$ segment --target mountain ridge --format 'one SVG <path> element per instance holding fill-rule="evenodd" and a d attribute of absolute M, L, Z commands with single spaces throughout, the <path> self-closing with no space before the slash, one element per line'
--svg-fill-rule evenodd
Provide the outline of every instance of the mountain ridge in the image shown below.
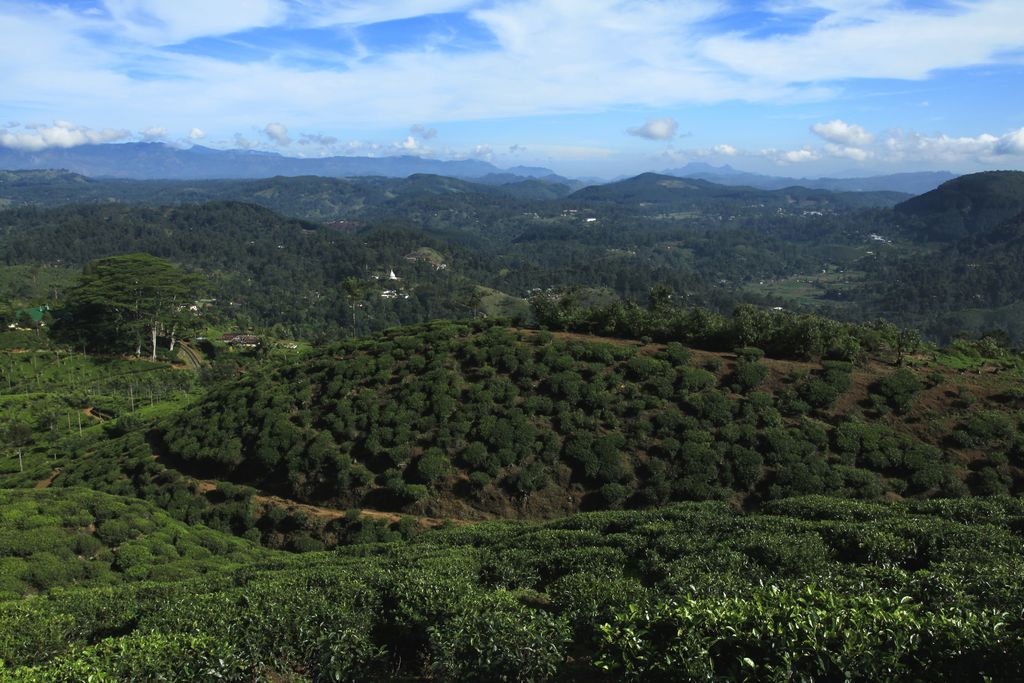
<path fill-rule="evenodd" d="M 182 150 L 163 143 L 127 143 L 84 145 L 63 149 L 54 148 L 38 151 L 23 151 L 0 147 L 0 170 L 35 170 L 61 168 L 84 175 L 105 178 L 126 178 L 147 180 L 251 179 L 277 176 L 320 175 L 330 177 L 343 177 L 377 175 L 389 177 L 403 177 L 417 173 L 426 173 L 471 178 L 504 172 L 498 167 L 484 160 L 470 159 L 444 161 L 409 155 L 377 157 L 337 156 L 318 158 L 289 157 L 277 153 L 248 150 L 220 150 L 197 145 Z M 508 171 L 519 177 L 541 177 L 555 174 L 550 169 L 518 166 Z"/>
<path fill-rule="evenodd" d="M 799 178 L 767 175 L 742 171 L 727 165 L 718 167 L 702 162 L 692 162 L 682 167 L 664 170 L 662 174 L 682 177 L 697 178 L 724 185 L 742 185 L 768 190 L 782 189 L 794 186 L 835 191 L 894 191 L 917 195 L 933 189 L 957 176 L 949 171 L 925 172 L 911 172 L 852 178 L 823 177 L 819 178 Z"/>

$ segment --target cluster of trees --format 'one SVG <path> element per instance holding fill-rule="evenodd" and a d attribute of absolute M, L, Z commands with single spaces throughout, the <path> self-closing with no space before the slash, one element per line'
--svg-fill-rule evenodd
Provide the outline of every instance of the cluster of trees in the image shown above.
<path fill-rule="evenodd" d="M 177 340 L 199 326 L 196 301 L 202 289 L 203 281 L 201 277 L 185 271 L 162 259 L 146 254 L 131 254 L 106 258 L 88 263 L 77 284 L 69 291 L 54 333 L 58 339 L 67 339 L 76 347 L 115 351 L 133 349 L 136 356 L 141 356 L 144 344 L 148 346 L 151 361 L 157 359 L 158 337 L 168 338 L 168 350 L 173 352 Z"/>
<path fill-rule="evenodd" d="M 59 263 L 84 267 L 92 261 L 146 253 L 205 277 L 207 297 L 215 300 L 204 313 L 210 320 L 239 327 L 272 330 L 279 336 L 315 339 L 351 330 L 351 307 L 360 308 L 359 332 L 434 318 L 465 316 L 472 281 L 466 278 L 493 268 L 493 261 L 483 260 L 455 244 L 444 242 L 417 232 L 384 224 L 353 234 L 302 221 L 284 218 L 258 206 L 234 203 L 214 203 L 198 206 L 144 208 L 113 205 L 66 207 L 44 210 L 29 208 L 6 211 L 0 225 L 0 264 Z M 372 278 L 391 267 L 399 269 L 405 297 L 381 298 L 382 285 Z M 405 256 L 423 246 L 434 248 L 451 259 L 446 270 L 436 270 L 431 263 L 405 261 Z M 355 300 L 344 284 L 347 278 L 357 278 L 363 286 Z"/>
<path fill-rule="evenodd" d="M 772 357 L 808 360 L 821 357 L 852 361 L 869 353 L 892 352 L 900 365 L 905 355 L 916 351 L 922 340 L 915 330 L 901 328 L 882 320 L 864 324 L 845 323 L 817 315 L 765 308 L 747 304 L 736 307 L 730 318 L 703 307 L 682 307 L 677 305 L 673 291 L 664 284 L 650 289 L 646 308 L 633 301 L 623 303 L 618 301 L 596 306 L 582 305 L 573 291 L 538 293 L 530 301 L 537 324 L 547 329 L 634 339 L 648 338 L 662 342 L 672 341 L 710 350 L 728 350 L 740 347 L 760 348 Z"/>
<path fill-rule="evenodd" d="M 517 331 L 480 320 L 472 324 L 434 324 L 334 346 L 306 360 L 248 376 L 217 389 L 168 424 L 162 435 L 168 450 L 197 472 L 251 483 L 301 500 L 347 506 L 370 504 L 438 511 L 451 500 L 485 513 L 552 515 L 582 507 L 656 506 L 675 500 L 741 497 L 749 502 L 813 493 L 872 498 L 886 495 L 966 495 L 977 479 L 969 477 L 942 427 L 924 437 L 910 428 L 918 395 L 932 383 L 922 371 L 899 368 L 875 375 L 865 393 L 848 399 L 856 371 L 852 362 L 827 359 L 811 365 L 764 360 L 762 349 L 747 347 L 730 354 L 700 355 L 675 341 L 663 346 L 554 339 L 550 333 Z M 1019 419 L 1007 412 L 1010 433 L 998 474 L 1004 491 L 1021 487 Z M 974 407 L 1005 411 L 1005 405 L 986 402 Z M 895 425 L 877 418 L 892 413 Z"/>

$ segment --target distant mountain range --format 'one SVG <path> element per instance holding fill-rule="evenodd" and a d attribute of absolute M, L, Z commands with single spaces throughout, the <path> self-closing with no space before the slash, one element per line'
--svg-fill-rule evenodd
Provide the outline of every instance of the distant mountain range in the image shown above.
<path fill-rule="evenodd" d="M 797 178 L 772 176 L 746 172 L 735 169 L 728 165 L 717 166 L 695 162 L 682 167 L 663 171 L 664 175 L 691 178 L 697 178 L 724 185 L 745 186 L 769 190 L 776 190 L 796 186 L 834 191 L 890 191 L 917 195 L 929 191 L 956 177 L 953 173 L 945 171 L 903 173 L 856 178 Z"/>
<path fill-rule="evenodd" d="M 908 198 L 907 194 L 887 191 L 842 192 L 794 186 L 771 190 L 747 186 L 725 185 L 698 178 L 683 178 L 666 174 L 646 173 L 617 182 L 586 187 L 570 195 L 570 199 L 602 202 L 626 205 L 659 207 L 676 206 L 684 204 L 707 207 L 717 203 L 724 208 L 726 205 L 761 204 L 774 207 L 817 209 L 828 207 L 845 207 L 849 208 L 874 206 L 889 207 Z"/>
<path fill-rule="evenodd" d="M 519 166 L 505 170 L 483 160 L 465 160 L 443 161 L 413 156 L 296 158 L 273 153 L 244 150 L 219 150 L 197 145 L 185 150 L 161 143 L 140 143 L 85 145 L 64 149 L 53 148 L 39 151 L 28 151 L 0 148 L 0 170 L 26 170 L 63 169 L 95 178 L 112 178 L 168 180 L 227 179 L 252 179 L 279 176 L 303 176 L 344 177 L 367 176 L 404 177 L 419 173 L 485 180 L 490 176 L 501 176 L 496 185 L 526 178 L 540 178 L 572 185 L 571 181 L 546 168 Z"/>

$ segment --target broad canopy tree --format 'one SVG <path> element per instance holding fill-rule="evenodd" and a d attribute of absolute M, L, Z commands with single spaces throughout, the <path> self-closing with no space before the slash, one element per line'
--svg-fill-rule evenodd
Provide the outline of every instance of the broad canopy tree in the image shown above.
<path fill-rule="evenodd" d="M 156 360 L 157 342 L 159 335 L 170 335 L 172 351 L 174 337 L 188 325 L 193 317 L 190 307 L 202 285 L 202 278 L 153 255 L 141 253 L 104 258 L 87 264 L 76 287 L 69 293 L 67 310 L 70 315 L 65 322 L 66 332 L 81 342 L 122 347 L 132 343 L 136 355 L 141 355 L 144 342 L 148 339 L 151 359 Z"/>

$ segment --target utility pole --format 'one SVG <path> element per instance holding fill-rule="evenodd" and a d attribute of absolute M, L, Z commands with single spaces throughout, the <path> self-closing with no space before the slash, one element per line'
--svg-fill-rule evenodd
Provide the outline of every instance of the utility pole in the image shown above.
<path fill-rule="evenodd" d="M 24 471 L 22 454 L 22 450 L 20 448 L 18 451 L 18 455 L 20 472 Z"/>

